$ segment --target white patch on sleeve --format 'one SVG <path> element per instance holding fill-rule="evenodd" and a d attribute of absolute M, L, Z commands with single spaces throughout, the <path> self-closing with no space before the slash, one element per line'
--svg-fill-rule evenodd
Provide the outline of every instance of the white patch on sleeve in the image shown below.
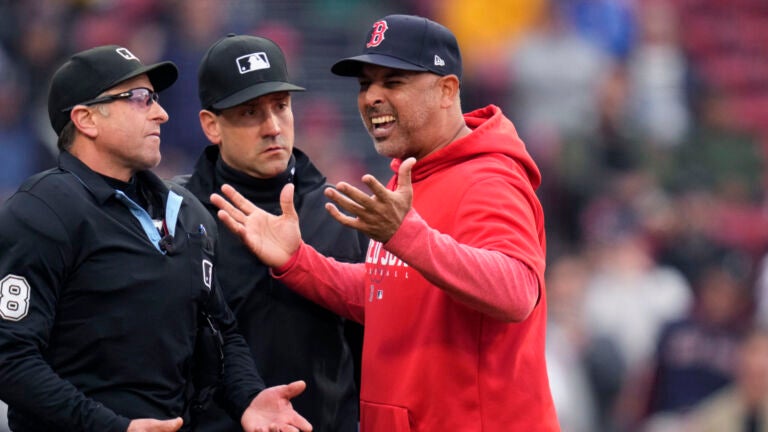
<path fill-rule="evenodd" d="M 24 318 L 28 313 L 29 309 L 31 289 L 29 284 L 25 278 L 17 275 L 9 274 L 0 281 L 0 318 L 11 321 L 18 321 Z"/>

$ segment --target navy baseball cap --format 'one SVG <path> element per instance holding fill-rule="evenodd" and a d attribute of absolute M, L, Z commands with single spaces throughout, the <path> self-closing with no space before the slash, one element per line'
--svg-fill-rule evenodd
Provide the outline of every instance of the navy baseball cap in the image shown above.
<path fill-rule="evenodd" d="M 360 77 L 363 64 L 369 64 L 404 70 L 431 72 L 442 76 L 454 74 L 461 80 L 462 64 L 460 52 L 457 41 L 452 32 L 442 25 L 426 18 L 410 15 L 396 15 L 386 16 L 374 22 L 366 38 L 363 54 L 339 60 L 331 68 L 332 73 L 342 76 Z"/>
<path fill-rule="evenodd" d="M 247 35 L 230 34 L 216 42 L 208 49 L 202 60 L 198 71 L 199 97 L 203 109 L 226 109 L 266 94 L 284 91 L 305 91 L 302 87 L 290 83 L 284 54 L 276 43 L 266 38 Z"/>
<path fill-rule="evenodd" d="M 178 76 L 178 70 L 174 63 L 167 61 L 146 66 L 132 53 L 126 48 L 116 45 L 107 45 L 89 49 L 75 54 L 54 73 L 49 91 L 48 109 L 51 125 L 58 136 L 70 120 L 70 109 L 76 105 L 95 98 L 104 92 L 120 83 L 146 73 L 156 92 L 166 89 L 175 82 Z"/>

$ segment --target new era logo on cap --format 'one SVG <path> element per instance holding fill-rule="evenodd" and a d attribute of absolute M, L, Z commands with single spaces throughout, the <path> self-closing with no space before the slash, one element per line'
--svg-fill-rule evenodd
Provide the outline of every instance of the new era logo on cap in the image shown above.
<path fill-rule="evenodd" d="M 270 68 L 269 60 L 265 52 L 257 52 L 238 57 L 236 60 L 240 74 L 244 74 L 250 72 Z"/>
<path fill-rule="evenodd" d="M 440 56 L 436 55 L 434 57 L 434 65 L 437 66 L 445 66 L 445 62 Z"/>

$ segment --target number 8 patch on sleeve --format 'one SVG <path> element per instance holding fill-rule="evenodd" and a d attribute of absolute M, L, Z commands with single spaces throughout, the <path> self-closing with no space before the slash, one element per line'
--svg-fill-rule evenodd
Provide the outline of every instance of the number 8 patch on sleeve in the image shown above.
<path fill-rule="evenodd" d="M 30 286 L 24 277 L 9 274 L 0 281 L 0 317 L 6 320 L 13 321 L 19 321 L 27 315 L 29 309 L 30 293 Z"/>

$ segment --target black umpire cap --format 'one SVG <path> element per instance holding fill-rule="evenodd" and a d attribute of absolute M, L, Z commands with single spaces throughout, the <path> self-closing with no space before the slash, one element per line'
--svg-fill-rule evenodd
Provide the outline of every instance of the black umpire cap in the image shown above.
<path fill-rule="evenodd" d="M 203 109 L 226 109 L 267 94 L 284 91 L 302 91 L 306 89 L 290 83 L 284 54 L 276 43 L 266 38 L 248 35 L 229 34 L 212 45 L 205 54 L 198 69 L 199 97 Z"/>
<path fill-rule="evenodd" d="M 458 43 L 452 32 L 441 24 L 420 16 L 395 14 L 386 16 L 374 22 L 366 37 L 362 54 L 340 60 L 332 66 L 331 70 L 335 75 L 356 77 L 360 76 L 363 64 L 369 64 L 402 70 L 431 72 L 441 76 L 455 75 L 461 80 L 462 70 L 462 62 Z"/>
<path fill-rule="evenodd" d="M 145 66 L 133 53 L 126 48 L 114 44 L 92 48 L 75 54 L 54 73 L 49 93 L 48 106 L 49 117 L 54 130 L 58 136 L 70 120 L 70 109 L 76 105 L 95 98 L 105 91 L 122 82 L 143 74 L 147 75 L 156 92 L 166 89 L 175 82 L 178 76 L 178 70 L 174 63 L 167 61 Z"/>

